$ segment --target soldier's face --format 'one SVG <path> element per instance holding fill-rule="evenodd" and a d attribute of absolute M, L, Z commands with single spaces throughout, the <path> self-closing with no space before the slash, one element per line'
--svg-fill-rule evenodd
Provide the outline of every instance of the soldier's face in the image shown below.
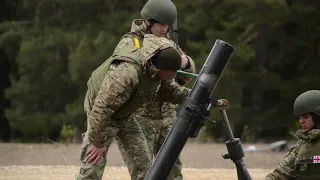
<path fill-rule="evenodd" d="M 303 129 L 304 132 L 306 132 L 310 130 L 314 127 L 314 122 L 311 115 L 308 113 L 306 114 L 304 114 L 300 116 L 299 121 L 300 124 L 302 129 Z"/>
<path fill-rule="evenodd" d="M 174 77 L 176 73 L 177 72 L 165 70 L 160 70 L 158 73 L 159 77 L 163 80 L 168 80 Z"/>
<path fill-rule="evenodd" d="M 151 28 L 151 32 L 156 36 L 158 37 L 162 37 L 166 35 L 168 31 L 168 25 L 166 24 L 154 23 Z"/>

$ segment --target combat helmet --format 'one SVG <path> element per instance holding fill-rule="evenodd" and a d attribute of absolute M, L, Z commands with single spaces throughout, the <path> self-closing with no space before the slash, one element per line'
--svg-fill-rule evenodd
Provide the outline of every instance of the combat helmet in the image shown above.
<path fill-rule="evenodd" d="M 318 90 L 309 90 L 299 95 L 296 99 L 294 103 L 294 112 L 296 115 L 300 115 L 311 112 L 319 116 L 320 116 L 320 91 Z"/>
<path fill-rule="evenodd" d="M 154 20 L 159 23 L 164 24 L 173 24 L 177 17 L 177 11 L 176 7 L 171 0 L 148 0 L 148 1 L 144 6 L 141 11 L 141 16 L 146 20 Z"/>

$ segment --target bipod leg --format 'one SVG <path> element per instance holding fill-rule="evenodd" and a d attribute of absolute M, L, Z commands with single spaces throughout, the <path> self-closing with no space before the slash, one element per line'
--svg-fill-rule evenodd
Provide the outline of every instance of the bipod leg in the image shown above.
<path fill-rule="evenodd" d="M 241 180 L 252 180 L 247 170 L 243 160 L 244 155 L 240 139 L 238 138 L 234 138 L 234 137 L 228 118 L 226 111 L 229 105 L 228 101 L 225 99 L 219 99 L 216 103 L 216 105 L 219 109 L 223 118 L 223 120 L 227 133 L 228 137 L 228 141 L 225 142 L 226 146 L 227 146 L 228 154 L 223 155 L 224 160 L 225 159 L 231 159 L 234 163 L 236 167 L 237 171 L 238 179 Z"/>

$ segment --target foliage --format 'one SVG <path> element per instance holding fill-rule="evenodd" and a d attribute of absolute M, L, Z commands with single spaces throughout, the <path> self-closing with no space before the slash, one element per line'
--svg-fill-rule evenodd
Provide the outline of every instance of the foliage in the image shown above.
<path fill-rule="evenodd" d="M 318 89 L 320 57 L 320 38 L 319 5 L 318 1 L 286 1 L 264 0 L 258 1 L 248 0 L 242 1 L 204 0 L 192 1 L 174 0 L 178 10 L 179 43 L 186 53 L 194 59 L 199 72 L 216 39 L 221 39 L 233 45 L 236 49 L 212 97 L 229 99 L 230 107 L 227 111 L 236 136 L 252 141 L 261 139 L 268 140 L 289 137 L 291 131 L 297 128 L 292 109 L 294 99 L 302 92 L 309 89 Z M 75 131 L 83 132 L 86 126 L 83 102 L 86 91 L 86 82 L 95 68 L 110 56 L 122 35 L 129 30 L 133 19 L 140 18 L 139 12 L 146 1 L 90 0 L 70 1 L 52 0 L 42 1 L 20 0 L 6 6 L 12 10 L 9 18 L 1 14 L 3 20 L 0 24 L 0 45 L 1 61 L 11 62 L 10 72 L 2 71 L 2 77 L 10 76 L 10 87 L 1 84 L 2 89 L 6 88 L 5 96 L 10 103 L 5 112 L 13 132 L 14 138 L 41 141 L 48 137 L 55 141 L 61 136 L 67 138 L 72 134 L 79 137 Z M 206 139 L 223 140 L 225 136 L 219 111 L 213 110 L 210 118 L 218 122 L 214 124 L 208 122 L 202 132 Z"/>
<path fill-rule="evenodd" d="M 68 142 L 69 144 L 71 138 L 72 138 L 74 134 L 73 127 L 70 125 L 63 125 L 61 131 L 60 130 L 61 140 L 62 140 L 64 144 L 68 145 Z"/>

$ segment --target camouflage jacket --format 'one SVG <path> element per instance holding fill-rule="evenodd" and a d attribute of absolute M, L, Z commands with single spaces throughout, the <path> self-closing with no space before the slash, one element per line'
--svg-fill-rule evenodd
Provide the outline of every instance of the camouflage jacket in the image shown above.
<path fill-rule="evenodd" d="M 172 116 L 175 110 L 176 106 L 177 105 L 166 101 L 159 96 L 157 96 L 155 100 L 156 101 L 146 103 L 140 108 L 135 112 L 138 113 L 142 115 L 147 115 L 153 118 L 158 119 L 164 117 Z M 142 37 L 146 34 L 150 34 L 151 33 L 143 19 L 137 19 L 133 21 L 131 28 L 131 32 L 141 37 Z M 182 70 L 187 72 L 196 73 L 196 70 L 194 62 L 191 57 L 187 56 L 190 66 L 188 69 L 182 69 Z M 166 36 L 166 38 L 170 39 L 170 32 L 168 32 Z"/>
<path fill-rule="evenodd" d="M 312 159 L 314 157 L 320 157 L 320 129 L 313 129 L 305 133 L 301 130 L 299 130 L 295 133 L 295 137 L 298 138 L 297 144 L 287 153 L 284 159 L 273 172 L 267 175 L 265 179 L 268 180 L 282 180 L 301 179 L 299 180 L 308 179 L 320 179 L 320 173 L 316 173 L 320 171 L 320 161 L 315 163 Z M 304 155 L 311 151 L 314 155 L 311 158 L 309 162 L 304 162 L 301 160 L 306 160 L 310 158 Z M 317 170 L 314 170 L 315 165 L 316 167 Z M 307 172 L 306 175 L 303 171 Z M 301 165 L 305 163 L 307 165 Z M 308 176 L 308 178 L 305 177 Z"/>
<path fill-rule="evenodd" d="M 173 79 L 165 82 L 163 82 L 159 79 L 155 79 L 146 75 L 146 62 L 158 51 L 174 45 L 166 38 L 160 38 L 150 34 L 146 34 L 144 37 L 144 46 L 138 49 L 134 48 L 134 42 L 127 41 L 120 51 L 116 51 L 110 58 L 93 72 L 88 82 L 88 92 L 89 110 L 87 113 L 89 142 L 97 147 L 101 147 L 105 139 L 106 134 L 110 134 L 115 135 L 118 127 L 114 127 L 113 120 L 118 119 L 126 119 L 139 107 L 143 104 L 155 98 L 157 91 L 160 97 L 175 103 L 182 103 L 189 91 L 175 84 Z M 113 59 L 114 63 L 108 63 Z"/>

